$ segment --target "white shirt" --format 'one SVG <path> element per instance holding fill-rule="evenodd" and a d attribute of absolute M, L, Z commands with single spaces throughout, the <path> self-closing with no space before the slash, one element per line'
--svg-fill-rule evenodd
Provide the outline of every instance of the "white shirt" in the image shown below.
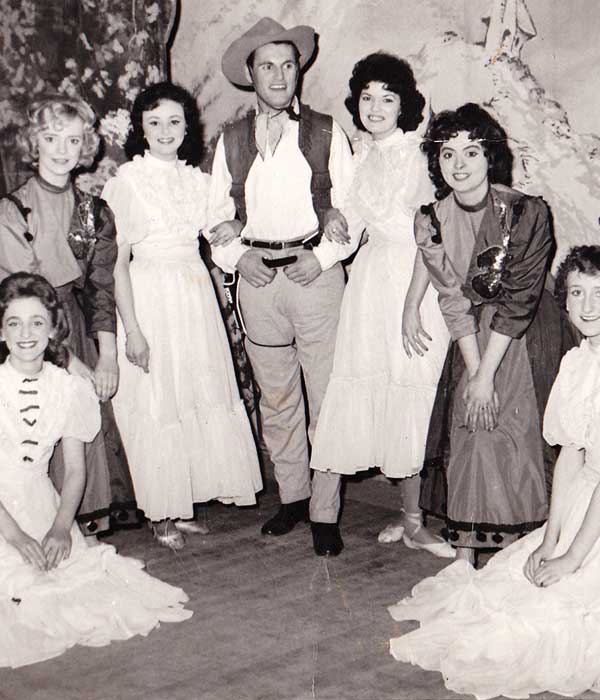
<path fill-rule="evenodd" d="M 286 241 L 305 237 L 318 228 L 318 219 L 313 207 L 310 186 L 312 170 L 298 147 L 299 122 L 289 120 L 274 154 L 268 147 L 264 160 L 258 153 L 251 167 L 245 185 L 245 195 L 247 214 L 247 223 L 240 235 L 253 239 Z M 227 166 L 223 138 L 221 134 L 215 152 L 208 201 L 208 230 L 220 223 L 235 218 L 235 205 L 230 193 L 232 178 Z M 332 206 L 341 209 L 353 178 L 354 169 L 351 151 L 347 138 L 339 125 L 333 122 L 329 164 L 329 171 L 332 183 L 331 196 Z M 213 261 L 226 272 L 233 272 L 240 257 L 249 249 L 237 238 L 226 246 L 217 246 L 212 248 Z M 347 246 L 331 242 L 323 237 L 319 245 L 313 250 L 323 270 L 329 269 L 337 262 L 346 258 L 350 253 Z"/>

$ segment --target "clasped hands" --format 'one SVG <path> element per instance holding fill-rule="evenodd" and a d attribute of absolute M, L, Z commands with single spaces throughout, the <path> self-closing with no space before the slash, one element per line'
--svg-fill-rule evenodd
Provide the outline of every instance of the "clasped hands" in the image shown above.
<path fill-rule="evenodd" d="M 69 558 L 72 544 L 71 537 L 69 530 L 53 525 L 46 534 L 41 543 L 28 535 L 17 526 L 14 532 L 9 534 L 6 539 L 20 554 L 24 561 L 40 571 L 48 571 L 58 566 L 60 562 Z"/>
<path fill-rule="evenodd" d="M 556 545 L 544 542 L 535 551 L 530 554 L 523 568 L 523 572 L 526 578 L 533 584 L 539 587 L 547 587 L 556 583 L 566 575 L 575 572 L 579 565 L 568 551 L 561 556 L 555 558 L 551 558 Z"/>
<path fill-rule="evenodd" d="M 499 398 L 494 386 L 494 378 L 481 374 L 479 370 L 468 380 L 463 393 L 463 399 L 466 405 L 465 414 L 465 424 L 468 431 L 473 432 L 479 429 L 490 431 L 496 427 L 499 413 Z"/>
<path fill-rule="evenodd" d="M 68 369 L 69 373 L 75 375 L 83 377 L 91 381 L 94 386 L 97 395 L 100 401 L 106 401 L 114 395 L 118 387 L 119 375 L 118 365 L 116 358 L 108 357 L 101 354 L 94 370 L 74 355 L 70 354 Z"/>

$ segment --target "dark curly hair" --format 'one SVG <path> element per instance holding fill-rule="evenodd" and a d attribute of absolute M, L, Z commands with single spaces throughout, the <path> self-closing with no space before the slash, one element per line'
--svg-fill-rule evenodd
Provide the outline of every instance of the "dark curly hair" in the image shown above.
<path fill-rule="evenodd" d="M 142 155 L 148 147 L 143 131 L 142 118 L 144 112 L 155 109 L 162 102 L 168 100 L 180 104 L 183 108 L 186 125 L 186 132 L 182 143 L 177 152 L 178 158 L 196 167 L 202 159 L 202 136 L 199 113 L 196 101 L 189 92 L 179 85 L 165 81 L 151 85 L 138 94 L 133 104 L 130 116 L 131 124 L 124 148 L 126 154 L 130 160 L 136 155 Z"/>
<path fill-rule="evenodd" d="M 69 326 L 65 313 L 55 290 L 45 278 L 39 275 L 25 272 L 17 272 L 5 278 L 0 285 L 0 326 L 3 322 L 5 311 L 12 300 L 24 298 L 37 298 L 49 312 L 54 331 L 53 336 L 49 341 L 48 346 L 45 352 L 44 359 L 62 367 L 66 367 L 68 363 L 68 353 L 65 342 L 69 334 Z M 4 362 L 9 353 L 5 341 L 0 341 L 0 361 Z"/>
<path fill-rule="evenodd" d="M 577 272 L 593 276 L 600 276 L 600 245 L 583 245 L 571 248 L 569 252 L 559 266 L 556 275 L 554 294 L 559 306 L 566 311 L 566 302 L 568 291 L 567 279 L 571 272 Z"/>
<path fill-rule="evenodd" d="M 474 103 L 466 103 L 457 109 L 442 111 L 432 117 L 428 125 L 421 148 L 428 158 L 428 166 L 430 178 L 436 189 L 435 195 L 437 199 L 442 199 L 453 190 L 443 179 L 439 162 L 440 151 L 443 143 L 457 136 L 459 132 L 467 132 L 470 139 L 482 142 L 484 153 L 489 165 L 488 170 L 489 182 L 512 186 L 512 176 L 513 155 L 507 143 L 507 134 L 500 124 L 482 107 Z"/>
<path fill-rule="evenodd" d="M 360 120 L 359 107 L 360 94 L 370 82 L 375 82 L 383 83 L 386 89 L 397 94 L 400 99 L 401 110 L 397 122 L 397 126 L 406 132 L 415 130 L 423 120 L 424 96 L 418 91 L 412 69 L 406 61 L 388 53 L 378 52 L 369 55 L 356 63 L 353 69 L 349 84 L 350 95 L 345 99 L 345 105 L 352 116 L 353 122 L 358 129 L 365 131 L 367 130 Z"/>

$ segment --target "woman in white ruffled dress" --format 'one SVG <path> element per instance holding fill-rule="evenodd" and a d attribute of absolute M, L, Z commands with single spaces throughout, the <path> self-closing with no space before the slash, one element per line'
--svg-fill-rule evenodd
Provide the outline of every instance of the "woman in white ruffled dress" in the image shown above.
<path fill-rule="evenodd" d="M 68 332 L 65 314 L 51 285 L 42 276 L 21 272 L 7 277 L 0 286 L 1 352 L 9 357 L 0 365 L 0 628 L 0 667 L 18 667 L 58 656 L 73 645 L 100 646 L 140 634 L 146 635 L 162 621 L 183 621 L 193 614 L 183 608 L 185 593 L 146 574 L 141 561 L 117 555 L 114 547 L 102 544 L 90 546 L 73 520 L 83 492 L 86 474 L 83 443 L 92 441 L 101 427 L 99 402 L 91 381 L 63 370 L 68 356 L 64 342 Z M 62 440 L 65 474 L 60 496 L 55 490 L 47 472 L 50 458 L 58 440 Z"/>
<path fill-rule="evenodd" d="M 184 89 L 166 82 L 147 87 L 136 99 L 131 115 L 132 127 L 125 149 L 133 160 L 121 166 L 116 176 L 106 183 L 103 194 L 115 215 L 119 253 L 115 270 L 116 294 L 120 323 L 117 336 L 121 373 L 118 392 L 114 399 L 115 414 L 129 458 L 137 502 L 152 523 L 155 538 L 162 544 L 179 550 L 184 544 L 183 532 L 202 532 L 203 526 L 194 519 L 194 503 L 213 500 L 240 505 L 255 504 L 255 494 L 262 486 L 256 449 L 245 409 L 239 394 L 225 330 L 209 273 L 199 255 L 198 236 L 204 225 L 209 176 L 186 162 L 198 157 L 197 116 L 193 99 Z"/>
<path fill-rule="evenodd" d="M 368 242 L 360 248 L 352 265 L 341 309 L 333 369 L 313 440 L 311 468 L 351 474 L 377 466 L 388 477 L 401 479 L 403 510 L 401 521 L 380 532 L 380 541 L 394 541 L 402 538 L 407 546 L 426 549 L 439 556 L 454 557 L 452 548 L 424 528 L 418 503 L 421 470 L 430 415 L 448 343 L 448 333 L 423 264 L 418 255 L 413 233 L 414 214 L 419 205 L 430 200 L 432 192 L 427 173 L 425 156 L 420 153 L 420 137 L 414 131 L 422 120 L 424 99 L 417 89 L 412 70 L 406 62 L 383 52 L 369 55 L 354 66 L 346 105 L 360 131 L 369 133 L 355 145 L 356 175 L 344 210 L 351 234 L 366 227 Z M 340 242 L 347 241 L 349 254 L 359 245 L 357 240 L 326 228 L 325 234 Z"/>
<path fill-rule="evenodd" d="M 478 572 L 465 560 L 454 562 L 434 577 L 425 579 L 413 589 L 412 596 L 389 608 L 395 620 L 419 620 L 421 628 L 390 641 L 393 657 L 442 673 L 446 687 L 458 693 L 471 693 L 481 700 L 501 695 L 512 698 L 524 698 L 546 691 L 576 698 L 589 689 L 600 692 L 600 485 L 600 246 L 574 247 L 557 271 L 556 296 L 578 330 L 586 337 L 578 348 L 571 349 L 564 357 L 545 409 L 544 438 L 551 444 L 563 445 L 554 472 L 550 514 L 547 524 L 507 547 Z"/>

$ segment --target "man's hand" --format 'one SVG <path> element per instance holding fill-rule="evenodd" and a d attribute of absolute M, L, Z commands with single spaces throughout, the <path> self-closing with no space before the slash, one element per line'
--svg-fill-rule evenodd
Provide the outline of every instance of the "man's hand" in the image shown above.
<path fill-rule="evenodd" d="M 287 277 L 292 281 L 303 286 L 308 286 L 321 274 L 322 270 L 320 262 L 312 250 L 303 250 L 298 253 L 298 258 L 296 262 L 286 266 L 283 270 Z"/>
<path fill-rule="evenodd" d="M 324 234 L 328 240 L 342 244 L 346 244 L 350 242 L 350 237 L 348 233 L 348 227 L 346 219 L 338 209 L 332 207 L 325 212 L 324 219 L 324 226 L 323 230 Z"/>
<path fill-rule="evenodd" d="M 230 220 L 228 221 L 224 221 L 210 229 L 206 238 L 212 246 L 225 246 L 240 235 L 243 225 L 240 220 Z"/>
<path fill-rule="evenodd" d="M 257 288 L 265 286 L 272 282 L 276 274 L 277 270 L 266 266 L 263 262 L 263 257 L 272 257 L 268 250 L 249 249 L 238 260 L 236 267 L 243 278 L 251 285 Z"/>

